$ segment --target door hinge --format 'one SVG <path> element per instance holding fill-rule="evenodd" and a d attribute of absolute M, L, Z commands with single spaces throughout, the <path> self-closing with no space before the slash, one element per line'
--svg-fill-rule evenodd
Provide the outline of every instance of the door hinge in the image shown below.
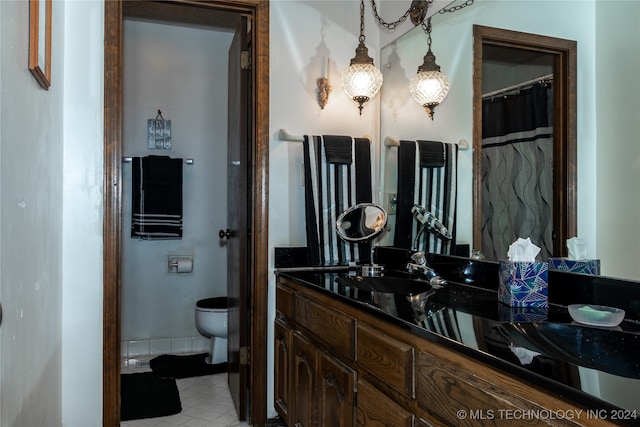
<path fill-rule="evenodd" d="M 250 50 L 246 50 L 241 52 L 241 69 L 246 70 L 250 69 L 251 67 L 251 52 Z"/>
<path fill-rule="evenodd" d="M 249 347 L 247 346 L 242 346 L 244 347 L 240 347 L 239 356 L 240 361 L 240 365 L 249 365 L 249 357 L 250 359 L 249 351 Z"/>

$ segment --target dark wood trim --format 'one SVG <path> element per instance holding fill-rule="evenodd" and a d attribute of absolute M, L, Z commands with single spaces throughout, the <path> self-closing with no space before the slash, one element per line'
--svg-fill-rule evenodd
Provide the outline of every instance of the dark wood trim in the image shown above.
<path fill-rule="evenodd" d="M 256 426 L 265 426 L 267 421 L 267 354 L 268 318 L 269 248 L 268 232 L 269 182 L 269 47 L 270 42 L 269 31 L 269 1 L 254 0 L 255 9 L 253 30 L 254 38 L 253 64 L 255 64 L 254 81 L 255 130 L 253 178 L 253 225 L 252 236 L 253 243 L 250 311 L 252 315 L 250 321 L 251 346 L 249 378 L 251 382 L 249 394 L 250 404 L 250 423 Z"/>
<path fill-rule="evenodd" d="M 473 25 L 473 45 L 474 49 L 473 68 L 473 249 L 482 250 L 482 189 L 481 180 L 482 158 L 482 61 L 483 44 L 487 44 L 525 49 L 553 55 L 554 96 L 554 169 L 553 224 L 554 228 L 553 251 L 554 256 L 566 256 L 566 239 L 577 234 L 577 45 L 575 41 L 483 26 Z"/>
<path fill-rule="evenodd" d="M 254 69 L 253 178 L 252 188 L 253 204 L 252 209 L 253 233 L 250 311 L 251 344 L 250 369 L 250 423 L 255 426 L 265 426 L 267 422 L 267 368 L 268 272 L 268 210 L 269 118 L 269 2 L 265 0 L 214 0 L 201 2 L 185 1 L 175 1 L 171 3 L 197 7 L 210 7 L 218 10 L 245 13 L 253 18 L 254 47 L 253 58 Z M 104 103 L 104 196 L 103 299 L 103 426 L 116 427 L 120 425 L 120 310 L 121 204 L 122 112 L 122 0 L 105 0 Z"/>
<path fill-rule="evenodd" d="M 105 1 L 104 80 L 104 206 L 103 231 L 103 425 L 116 427 L 120 425 L 120 314 L 121 200 L 122 96 L 121 54 L 122 50 L 122 9 L 120 1 Z"/>

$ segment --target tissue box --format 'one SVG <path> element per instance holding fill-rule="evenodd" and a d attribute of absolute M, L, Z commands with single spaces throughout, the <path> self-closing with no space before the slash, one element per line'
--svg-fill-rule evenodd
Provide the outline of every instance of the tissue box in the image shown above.
<path fill-rule="evenodd" d="M 512 307 L 548 307 L 548 262 L 522 262 L 501 260 L 499 267 L 499 284 L 498 293 L 499 301 Z"/>
<path fill-rule="evenodd" d="M 571 260 L 566 258 L 556 258 L 550 257 L 548 260 L 550 269 L 586 274 L 596 275 L 600 275 L 600 259 Z"/>
<path fill-rule="evenodd" d="M 498 312 L 499 320 L 503 322 L 542 322 L 547 320 L 548 316 L 548 307 L 509 307 L 503 304 L 499 304 Z"/>

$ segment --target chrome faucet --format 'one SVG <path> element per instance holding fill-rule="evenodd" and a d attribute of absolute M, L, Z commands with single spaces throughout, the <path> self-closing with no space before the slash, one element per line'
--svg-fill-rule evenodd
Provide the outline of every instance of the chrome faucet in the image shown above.
<path fill-rule="evenodd" d="M 442 288 L 443 286 L 447 284 L 447 281 L 438 275 L 434 269 L 428 266 L 426 258 L 424 252 L 416 252 L 411 255 L 411 261 L 407 265 L 407 269 L 410 273 L 415 272 L 423 275 L 429 282 L 432 287 L 436 289 Z"/>

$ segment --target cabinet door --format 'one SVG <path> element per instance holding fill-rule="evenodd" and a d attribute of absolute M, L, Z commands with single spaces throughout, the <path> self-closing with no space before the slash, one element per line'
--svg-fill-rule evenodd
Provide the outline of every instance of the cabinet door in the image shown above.
<path fill-rule="evenodd" d="M 339 361 L 320 351 L 319 356 L 319 385 L 320 401 L 319 406 L 320 426 L 343 427 L 354 427 L 354 410 L 355 380 L 356 376 L 353 370 Z"/>
<path fill-rule="evenodd" d="M 280 319 L 276 319 L 274 327 L 275 344 L 274 355 L 275 372 L 274 379 L 274 396 L 275 408 L 283 421 L 287 424 L 289 423 L 289 410 L 291 395 L 291 377 L 293 332 L 291 328 Z"/>
<path fill-rule="evenodd" d="M 318 416 L 317 403 L 317 386 L 316 382 L 317 358 L 317 351 L 313 345 L 302 335 L 297 332 L 293 332 L 293 371 L 291 401 L 289 412 L 290 426 L 301 427 L 310 427 L 316 425 Z"/>

